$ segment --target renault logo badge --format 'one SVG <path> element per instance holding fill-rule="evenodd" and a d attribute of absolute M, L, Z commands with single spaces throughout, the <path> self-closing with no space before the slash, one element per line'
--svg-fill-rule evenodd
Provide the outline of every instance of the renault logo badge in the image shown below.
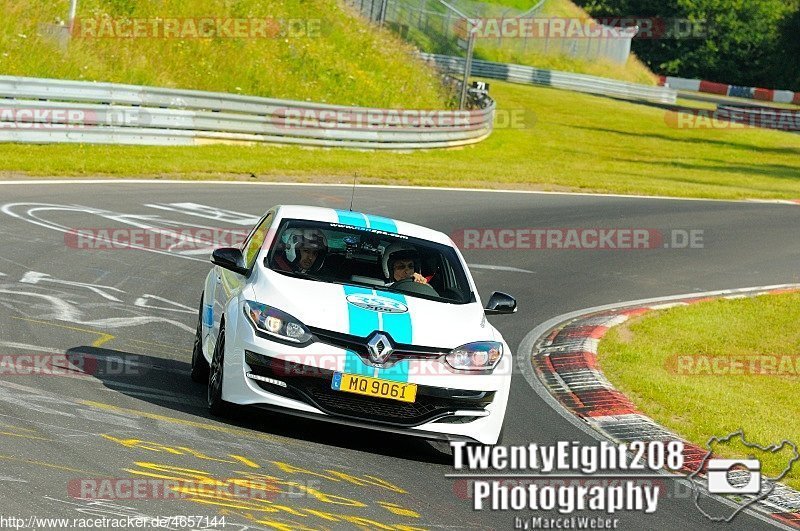
<path fill-rule="evenodd" d="M 372 362 L 376 364 L 382 364 L 386 362 L 394 351 L 394 349 L 388 338 L 383 333 L 376 333 L 368 343 L 369 357 Z"/>

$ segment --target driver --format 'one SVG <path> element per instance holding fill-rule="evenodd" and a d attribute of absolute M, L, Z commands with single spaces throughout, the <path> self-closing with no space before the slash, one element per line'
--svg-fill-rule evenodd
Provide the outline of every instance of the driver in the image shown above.
<path fill-rule="evenodd" d="M 327 240 L 323 232 L 317 229 L 306 229 L 294 228 L 284 232 L 281 239 L 284 245 L 284 252 L 276 254 L 275 265 L 282 270 L 303 273 L 316 272 L 321 269 L 328 250 Z"/>
<path fill-rule="evenodd" d="M 385 250 L 382 257 L 382 265 L 384 276 L 388 284 L 392 284 L 403 280 L 410 279 L 417 283 L 426 284 L 428 283 L 427 279 L 421 274 L 421 268 L 419 255 L 417 251 L 412 245 L 399 243 L 390 245 Z"/>

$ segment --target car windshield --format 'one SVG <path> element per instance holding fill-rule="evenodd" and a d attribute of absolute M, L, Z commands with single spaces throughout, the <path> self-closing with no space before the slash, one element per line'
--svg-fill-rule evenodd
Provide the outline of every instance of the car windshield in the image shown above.
<path fill-rule="evenodd" d="M 264 264 L 268 268 L 283 274 L 302 277 L 315 281 L 355 285 L 384 290 L 400 292 L 407 295 L 451 303 L 462 304 L 474 301 L 465 272 L 457 255 L 452 247 L 424 240 L 371 229 L 362 229 L 334 223 L 290 219 L 282 222 Z"/>

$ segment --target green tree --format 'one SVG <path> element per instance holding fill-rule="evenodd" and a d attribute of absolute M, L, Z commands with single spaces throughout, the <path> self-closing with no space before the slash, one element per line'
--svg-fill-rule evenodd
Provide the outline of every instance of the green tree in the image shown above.
<path fill-rule="evenodd" d="M 593 17 L 655 17 L 664 21 L 667 33 L 659 38 L 634 40 L 633 50 L 657 73 L 694 78 L 701 78 L 740 85 L 755 86 L 769 85 L 778 88 L 800 90 L 800 21 L 800 0 L 577 0 Z M 686 28 L 691 27 L 695 30 L 687 35 Z"/>

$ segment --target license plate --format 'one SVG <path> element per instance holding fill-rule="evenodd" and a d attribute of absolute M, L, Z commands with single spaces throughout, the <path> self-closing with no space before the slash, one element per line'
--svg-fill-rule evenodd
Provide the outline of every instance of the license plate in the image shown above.
<path fill-rule="evenodd" d="M 375 378 L 338 372 L 335 372 L 331 384 L 331 388 L 335 390 L 354 393 L 364 395 L 384 398 L 406 402 L 414 402 L 416 397 L 417 385 L 415 384 L 396 382 Z"/>

